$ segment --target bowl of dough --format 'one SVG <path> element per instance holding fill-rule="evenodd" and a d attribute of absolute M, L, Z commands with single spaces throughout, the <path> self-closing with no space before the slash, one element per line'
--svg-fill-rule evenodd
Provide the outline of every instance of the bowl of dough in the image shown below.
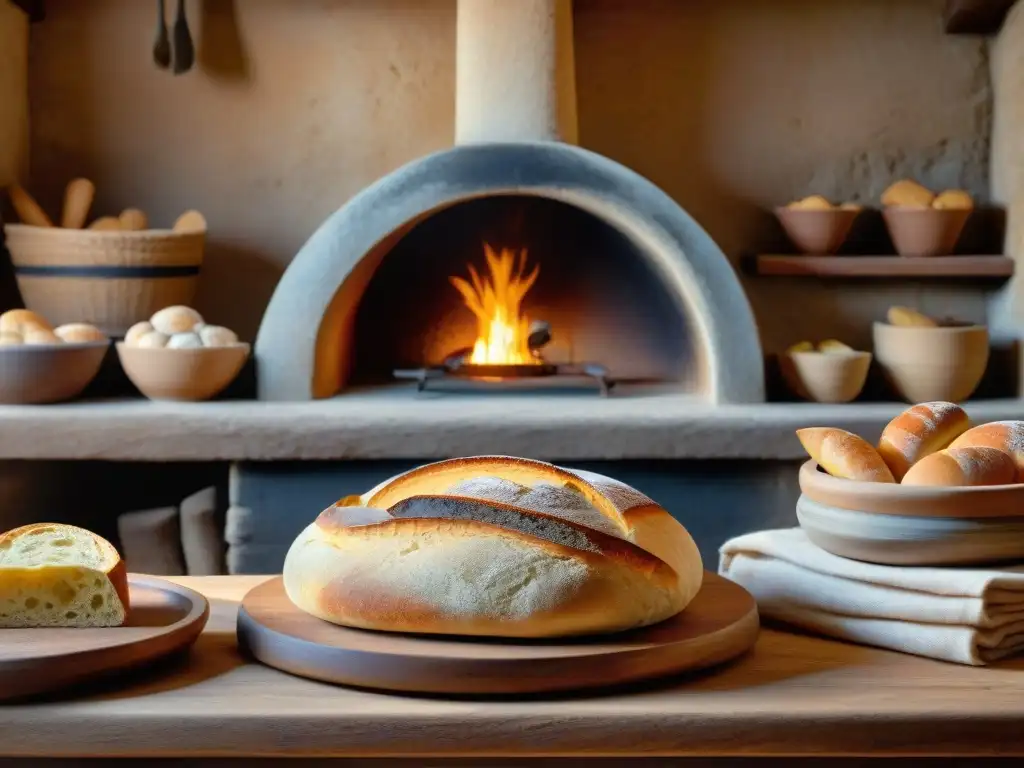
<path fill-rule="evenodd" d="M 187 306 L 171 306 L 158 311 L 147 321 L 139 322 L 130 328 L 123 341 L 117 343 L 116 348 L 123 369 L 130 380 L 146 397 L 156 400 L 201 401 L 213 398 L 230 385 L 238 375 L 249 356 L 250 346 L 238 340 L 237 335 L 228 328 L 207 324 L 197 311 Z"/>
<path fill-rule="evenodd" d="M 857 350 L 833 338 L 814 344 L 808 341 L 803 341 L 790 347 L 779 359 L 780 371 L 789 388 L 799 397 L 806 400 L 824 403 L 845 403 L 854 400 L 864 388 L 872 359 L 871 353 Z"/>
<path fill-rule="evenodd" d="M 950 189 L 936 193 L 913 180 L 903 179 L 889 186 L 882 194 L 883 218 L 897 253 L 906 257 L 932 257 L 952 254 L 974 206 L 973 198 L 964 190 Z"/>
<path fill-rule="evenodd" d="M 853 432 L 831 427 L 815 427 L 797 430 L 797 436 L 810 458 L 799 470 L 801 494 L 796 508 L 800 524 L 814 544 L 834 554 L 861 561 L 899 565 L 965 565 L 1024 557 L 1024 421 L 1002 421 L 973 425 L 964 409 L 952 402 L 931 402 L 914 405 L 889 422 L 875 445 Z"/>
<path fill-rule="evenodd" d="M 40 314 L 24 309 L 14 309 L 0 314 L 0 404 L 44 404 L 70 400 L 80 395 L 97 376 L 110 345 L 110 339 L 95 326 L 85 323 L 69 323 L 55 327 Z"/>
<path fill-rule="evenodd" d="M 605 634 L 654 625 L 685 610 L 703 585 L 701 556 L 689 532 L 663 508 L 630 486 L 603 476 L 522 458 L 482 456 L 434 462 L 388 480 L 362 495 L 346 497 L 325 510 L 296 537 L 283 565 L 283 585 L 288 598 L 300 610 L 336 625 L 387 632 L 503 638 L 551 638 Z"/>
<path fill-rule="evenodd" d="M 776 217 L 793 244 L 803 254 L 830 255 L 838 251 L 847 238 L 855 220 L 863 209 L 859 204 L 849 203 L 834 204 L 822 195 L 811 195 L 775 209 Z"/>

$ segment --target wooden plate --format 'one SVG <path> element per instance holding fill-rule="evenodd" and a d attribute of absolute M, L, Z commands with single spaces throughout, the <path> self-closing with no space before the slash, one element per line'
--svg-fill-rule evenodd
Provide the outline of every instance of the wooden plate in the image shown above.
<path fill-rule="evenodd" d="M 260 661 L 288 673 L 332 683 L 396 691 L 457 694 L 506 694 L 589 688 L 617 684 L 709 667 L 736 657 L 752 647 L 758 635 L 759 622 L 755 601 L 745 588 L 707 571 L 701 591 L 684 612 L 658 625 L 621 634 L 575 640 L 523 641 L 384 633 L 337 626 L 304 613 L 288 600 L 281 577 L 263 583 L 245 595 L 238 614 L 239 645 Z"/>
<path fill-rule="evenodd" d="M 1024 483 L 1009 485 L 962 487 L 908 486 L 900 484 L 856 481 L 833 477 L 818 468 L 812 459 L 802 465 L 799 472 L 799 484 L 804 495 L 821 505 L 858 512 L 909 517 L 952 518 L 956 519 L 1017 518 L 1024 516 Z"/>
<path fill-rule="evenodd" d="M 209 604 L 203 596 L 192 590 L 158 578 L 129 574 L 129 591 L 131 606 L 128 624 L 124 627 L 75 629 L 53 628 L 31 629 L 0 629 L 0 699 L 16 698 L 57 690 L 106 673 L 132 668 L 188 647 L 199 637 L 209 617 Z"/>

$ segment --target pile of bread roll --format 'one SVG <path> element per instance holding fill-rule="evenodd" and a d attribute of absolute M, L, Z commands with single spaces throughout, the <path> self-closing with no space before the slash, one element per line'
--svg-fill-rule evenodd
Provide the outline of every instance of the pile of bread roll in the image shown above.
<path fill-rule="evenodd" d="M 95 197 L 96 190 L 93 182 L 85 178 L 76 178 L 67 183 L 65 190 L 59 226 L 66 229 L 87 229 L 99 231 L 143 231 L 149 229 L 149 219 L 145 212 L 137 208 L 129 207 L 116 216 L 108 215 L 98 217 L 86 226 Z M 21 222 L 26 225 L 42 227 L 55 227 L 54 222 L 28 191 L 18 184 L 13 184 L 8 189 L 9 198 Z M 206 220 L 199 212 L 190 210 L 179 216 L 172 229 L 176 232 L 206 230 Z"/>
<path fill-rule="evenodd" d="M 180 349 L 188 349 L 231 346 L 238 343 L 237 333 L 225 327 L 207 324 L 199 313 L 190 307 L 178 305 L 159 310 L 149 320 L 137 323 L 128 330 L 125 337 L 125 344 L 130 347 Z"/>
<path fill-rule="evenodd" d="M 850 432 L 838 428 L 818 427 L 797 430 L 797 436 L 806 451 L 822 470 L 835 477 L 866 482 L 893 483 L 917 486 L 984 486 L 1014 484 L 1024 480 L 1024 421 L 1001 421 L 972 426 L 967 413 L 957 404 L 946 402 L 929 402 L 913 406 L 896 417 L 884 428 L 877 446 Z"/>
<path fill-rule="evenodd" d="M 283 567 L 284 586 L 289 599 L 301 610 L 326 621 L 359 628 L 398 632 L 517 637 L 547 637 L 615 632 L 658 623 L 684 610 L 702 586 L 703 570 L 700 554 L 686 529 L 658 504 L 629 486 L 606 477 L 521 458 L 485 456 L 434 462 L 388 480 L 363 495 L 347 497 L 328 508 L 293 541 Z"/>
<path fill-rule="evenodd" d="M 125 624 L 130 606 L 126 565 L 115 547 L 97 534 L 75 526 L 51 523 L 39 523 L 20 527 L 0 535 L 0 628 L 33 628 L 54 627 L 77 628 L 116 627 Z"/>
<path fill-rule="evenodd" d="M 907 179 L 903 179 L 892 184 L 881 194 L 881 201 L 884 206 L 889 207 L 925 209 L 955 209 L 970 210 L 975 205 L 969 193 L 958 189 L 947 189 L 937 194 L 915 181 Z"/>
<path fill-rule="evenodd" d="M 791 353 L 810 352 L 817 352 L 825 354 L 848 354 L 856 351 L 854 348 L 840 341 L 833 339 L 828 339 L 815 344 L 810 341 L 800 341 L 788 348 L 787 352 Z"/>
<path fill-rule="evenodd" d="M 859 211 L 863 207 L 856 203 L 846 202 L 835 205 L 822 195 L 812 195 L 801 199 L 793 201 L 787 204 L 786 208 L 793 210 L 813 210 L 817 211 L 840 210 L 846 210 Z"/>
<path fill-rule="evenodd" d="M 69 323 L 54 328 L 43 316 L 26 309 L 14 309 L 0 314 L 0 346 L 41 345 L 87 343 L 109 341 L 108 337 L 95 326 L 85 323 Z"/>

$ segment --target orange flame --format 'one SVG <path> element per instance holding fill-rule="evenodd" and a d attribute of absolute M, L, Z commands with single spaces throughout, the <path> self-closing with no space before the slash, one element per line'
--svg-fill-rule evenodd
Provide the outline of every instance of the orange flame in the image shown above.
<path fill-rule="evenodd" d="M 450 281 L 462 296 L 465 304 L 478 319 L 478 332 L 469 361 L 474 364 L 538 364 L 528 345 L 530 320 L 521 311 L 521 302 L 536 280 L 539 273 L 539 266 L 535 266 L 529 274 L 525 274 L 527 250 L 520 250 L 517 269 L 515 254 L 509 249 L 504 249 L 498 254 L 485 242 L 484 250 L 490 277 L 481 278 L 473 266 L 468 265 L 471 283 L 460 277 L 450 277 Z"/>

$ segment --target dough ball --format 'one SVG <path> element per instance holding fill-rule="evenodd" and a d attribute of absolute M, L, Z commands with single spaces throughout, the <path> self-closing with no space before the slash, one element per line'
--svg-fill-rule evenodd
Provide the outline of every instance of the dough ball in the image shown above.
<path fill-rule="evenodd" d="M 147 321 L 142 321 L 131 326 L 128 330 L 125 336 L 124 341 L 127 346 L 139 346 L 139 342 L 142 337 L 154 330 L 152 324 Z"/>
<path fill-rule="evenodd" d="M 202 341 L 198 334 L 191 332 L 185 332 L 172 335 L 166 345 L 168 349 L 182 349 L 199 348 L 203 346 Z"/>
<path fill-rule="evenodd" d="M 71 323 L 60 326 L 54 330 L 54 334 L 67 343 L 83 343 L 107 341 L 109 337 L 93 325 L 85 323 Z"/>
<path fill-rule="evenodd" d="M 61 338 L 54 333 L 54 331 L 35 327 L 28 327 L 23 335 L 25 345 L 35 345 L 58 344 L 63 343 Z"/>
<path fill-rule="evenodd" d="M 0 332 L 0 346 L 19 346 L 23 344 L 23 338 L 21 334 L 13 332 L 8 331 L 4 332 Z"/>
<path fill-rule="evenodd" d="M 0 332 L 11 332 L 23 335 L 27 329 L 33 328 L 52 331 L 53 327 L 48 321 L 39 314 L 26 309 L 14 309 L 3 313 L 0 317 Z"/>
<path fill-rule="evenodd" d="M 210 325 L 204 325 L 198 332 L 204 346 L 211 347 L 220 347 L 233 345 L 238 343 L 238 337 L 233 331 L 225 327 Z"/>
<path fill-rule="evenodd" d="M 143 334 L 139 337 L 134 345 L 140 348 L 164 348 L 167 344 L 170 337 L 166 334 L 154 330 Z"/>
<path fill-rule="evenodd" d="M 184 333 L 192 331 L 195 325 L 203 322 L 202 316 L 196 311 L 188 307 L 179 305 L 165 308 L 157 312 L 150 318 L 150 322 L 155 330 L 170 336 L 180 333 Z"/>

